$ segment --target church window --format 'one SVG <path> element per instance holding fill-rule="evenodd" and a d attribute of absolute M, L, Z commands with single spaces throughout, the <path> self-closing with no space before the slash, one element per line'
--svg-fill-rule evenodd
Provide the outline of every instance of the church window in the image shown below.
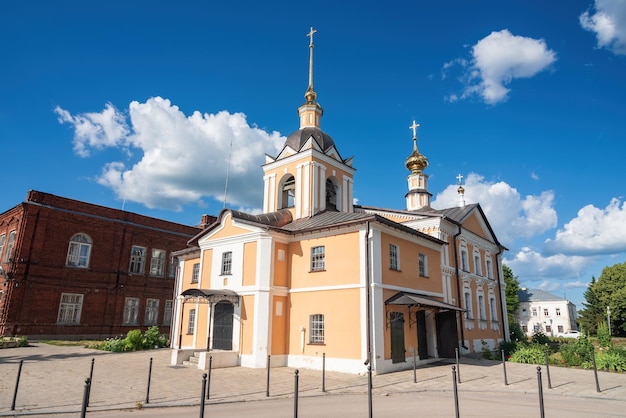
<path fill-rule="evenodd" d="M 72 237 L 69 244 L 66 262 L 66 266 L 85 268 L 89 267 L 90 254 L 92 243 L 91 239 L 86 234 L 80 233 L 73 236 Z"/>
<path fill-rule="evenodd" d="M 7 262 L 11 261 L 12 252 L 13 250 L 16 233 L 15 229 L 9 233 L 9 236 L 5 254 L 4 261 Z"/>
<path fill-rule="evenodd" d="M 311 248 L 311 263 L 310 267 L 311 271 L 323 271 L 325 268 L 325 246 L 317 246 Z"/>
<path fill-rule="evenodd" d="M 228 275 L 232 274 L 232 252 L 228 251 L 229 252 L 224 252 L 222 255 L 222 265 L 221 274 L 224 275 Z"/>
<path fill-rule="evenodd" d="M 324 337 L 324 314 L 314 314 L 309 317 L 310 322 L 309 325 L 309 342 L 312 344 L 322 344 L 325 342 Z"/>
<path fill-rule="evenodd" d="M 390 269 L 394 270 L 398 270 L 400 269 L 399 262 L 399 249 L 397 245 L 393 244 L 389 244 L 389 255 Z"/>
<path fill-rule="evenodd" d="M 326 179 L 326 209 L 337 210 L 337 186 L 335 186 L 331 179 Z"/>

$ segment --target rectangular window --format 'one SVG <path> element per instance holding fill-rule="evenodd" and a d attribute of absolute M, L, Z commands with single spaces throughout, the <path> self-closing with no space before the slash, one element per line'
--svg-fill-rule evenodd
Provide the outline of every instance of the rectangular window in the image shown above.
<path fill-rule="evenodd" d="M 558 325 L 558 333 L 563 333 L 564 331 L 564 327 L 562 325 Z"/>
<path fill-rule="evenodd" d="M 419 272 L 420 276 L 427 277 L 428 277 L 428 269 L 427 256 L 424 254 L 419 253 Z"/>
<path fill-rule="evenodd" d="M 5 244 L 6 238 L 6 234 L 2 234 L 1 236 L 0 234 L 0 259 L 1 259 Z"/>
<path fill-rule="evenodd" d="M 528 331 L 528 327 L 527 325 L 523 325 L 522 327 L 522 331 L 525 333 L 529 332 Z"/>
<path fill-rule="evenodd" d="M 310 267 L 311 271 L 321 271 L 325 270 L 325 246 L 317 246 L 311 248 L 311 265 Z"/>
<path fill-rule="evenodd" d="M 537 308 L 532 308 L 532 316 L 535 316 L 536 317 L 538 313 L 537 310 Z"/>
<path fill-rule="evenodd" d="M 196 318 L 196 309 L 191 309 L 189 312 L 189 317 L 188 321 L 187 334 L 192 335 L 190 334 L 194 334 Z"/>
<path fill-rule="evenodd" d="M 124 312 L 123 323 L 126 325 L 136 325 L 137 323 L 139 302 L 139 298 L 135 298 L 127 297 L 125 300 Z"/>
<path fill-rule="evenodd" d="M 57 322 L 59 324 L 65 324 L 76 325 L 80 324 L 81 310 L 82 312 L 83 294 L 62 293 L 60 301 Z"/>
<path fill-rule="evenodd" d="M 15 229 L 9 233 L 9 236 L 6 250 L 4 260 L 5 262 L 9 262 L 11 260 L 14 244 L 16 233 Z"/>
<path fill-rule="evenodd" d="M 312 344 L 324 344 L 324 314 L 315 314 L 310 316 L 310 320 L 309 329 L 310 330 L 309 335 L 310 336 L 309 341 Z"/>
<path fill-rule="evenodd" d="M 398 255 L 399 250 L 397 245 L 393 244 L 389 244 L 389 251 L 390 269 L 395 270 L 399 270 L 399 253 Z"/>
<path fill-rule="evenodd" d="M 158 249 L 152 249 L 152 253 L 150 267 L 150 275 L 152 276 L 163 277 L 165 269 L 165 251 Z"/>
<path fill-rule="evenodd" d="M 480 256 L 477 254 L 475 254 L 474 257 L 475 270 L 475 274 L 482 276 L 482 271 L 481 267 Z"/>
<path fill-rule="evenodd" d="M 490 317 L 491 321 L 496 321 L 497 319 L 496 306 L 496 302 L 494 297 L 490 297 L 489 301 L 490 307 Z"/>
<path fill-rule="evenodd" d="M 478 297 L 479 313 L 479 319 L 484 321 L 485 319 L 486 321 L 485 308 L 484 301 L 484 297 L 483 295 L 479 295 Z"/>
<path fill-rule="evenodd" d="M 194 265 L 193 263 L 192 277 L 191 282 L 194 283 L 198 283 L 199 279 L 200 265 L 200 263 L 195 263 Z"/>
<path fill-rule="evenodd" d="M 221 274 L 224 275 L 231 275 L 232 273 L 232 252 L 228 251 L 229 252 L 224 252 L 222 255 L 222 263 Z"/>
<path fill-rule="evenodd" d="M 156 325 L 158 320 L 159 306 L 159 299 L 147 299 L 146 304 L 144 323 L 146 325 Z"/>
<path fill-rule="evenodd" d="M 543 311 L 543 315 L 545 316 L 549 316 L 549 310 L 546 308 L 544 308 Z"/>
<path fill-rule="evenodd" d="M 144 247 L 136 246 L 132 246 L 131 257 L 129 271 L 132 274 L 144 274 L 144 267 L 146 250 Z"/>
<path fill-rule="evenodd" d="M 469 271 L 468 260 L 468 255 L 466 250 L 462 249 L 461 252 L 461 269 L 464 271 Z"/>
<path fill-rule="evenodd" d="M 551 327 L 550 325 L 546 325 L 546 331 L 547 333 L 551 333 L 552 331 Z"/>
<path fill-rule="evenodd" d="M 172 317 L 173 305 L 173 301 L 171 300 L 166 300 L 165 303 L 164 310 L 163 325 L 166 326 L 171 326 Z"/>
<path fill-rule="evenodd" d="M 491 260 L 487 259 L 489 260 L 486 260 L 487 278 L 492 279 L 493 279 L 492 264 Z"/>
<path fill-rule="evenodd" d="M 168 272 L 167 277 L 170 278 L 175 278 L 177 266 L 177 260 L 174 256 L 170 255 L 170 259 L 168 268 Z"/>
<path fill-rule="evenodd" d="M 464 295 L 465 302 L 466 316 L 467 319 L 473 319 L 472 305 L 471 302 L 471 295 L 469 292 L 465 292 Z"/>
<path fill-rule="evenodd" d="M 560 308 L 556 308 L 556 316 L 561 316 L 561 313 Z"/>

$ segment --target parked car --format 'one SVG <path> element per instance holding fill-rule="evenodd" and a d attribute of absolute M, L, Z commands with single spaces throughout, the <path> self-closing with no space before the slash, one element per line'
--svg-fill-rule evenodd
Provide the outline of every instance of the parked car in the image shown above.
<path fill-rule="evenodd" d="M 580 332 L 576 330 L 574 330 L 564 333 L 558 335 L 558 337 L 569 338 L 579 338 L 581 334 L 580 333 Z"/>

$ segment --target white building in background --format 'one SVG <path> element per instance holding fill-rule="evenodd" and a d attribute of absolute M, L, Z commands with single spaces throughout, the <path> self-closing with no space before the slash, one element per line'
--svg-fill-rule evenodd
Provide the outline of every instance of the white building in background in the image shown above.
<path fill-rule="evenodd" d="M 548 336 L 557 336 L 578 330 L 576 322 L 577 318 L 576 306 L 568 300 L 539 289 L 530 289 L 522 288 L 518 293 L 520 304 L 515 316 L 525 334 L 530 336 L 539 331 Z"/>

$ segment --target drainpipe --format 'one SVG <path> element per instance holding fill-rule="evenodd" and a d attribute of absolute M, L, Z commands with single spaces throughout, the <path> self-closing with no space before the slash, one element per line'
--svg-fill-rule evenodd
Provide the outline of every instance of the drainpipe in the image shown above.
<path fill-rule="evenodd" d="M 498 292 L 500 300 L 500 310 L 502 321 L 502 335 L 504 341 L 510 341 L 510 336 L 506 332 L 505 325 L 508 321 L 508 315 L 505 323 L 505 318 L 506 314 L 504 310 L 503 300 L 502 295 L 502 289 L 501 282 L 502 278 L 500 274 L 500 269 L 498 265 L 499 256 L 502 254 L 502 248 L 503 247 L 499 246 L 499 250 L 496 256 L 496 267 L 498 282 Z"/>
<path fill-rule="evenodd" d="M 370 226 L 370 222 L 367 220 L 366 237 L 365 235 L 366 257 L 366 323 L 367 355 L 366 364 L 372 365 L 372 353 L 371 330 L 371 292 L 370 285 L 371 287 L 370 270 L 370 248 L 369 244 Z"/>
<path fill-rule="evenodd" d="M 454 248 L 455 272 L 456 276 L 457 290 L 457 304 L 459 308 L 462 308 L 461 300 L 462 298 L 460 284 L 460 279 L 458 262 L 458 258 L 457 239 L 461 234 L 462 230 L 460 225 L 458 225 L 458 233 L 455 234 L 453 238 Z M 464 330 L 463 317 L 461 313 L 459 321 L 461 338 L 461 347 L 467 350 L 469 349 L 465 344 L 464 337 Z"/>

